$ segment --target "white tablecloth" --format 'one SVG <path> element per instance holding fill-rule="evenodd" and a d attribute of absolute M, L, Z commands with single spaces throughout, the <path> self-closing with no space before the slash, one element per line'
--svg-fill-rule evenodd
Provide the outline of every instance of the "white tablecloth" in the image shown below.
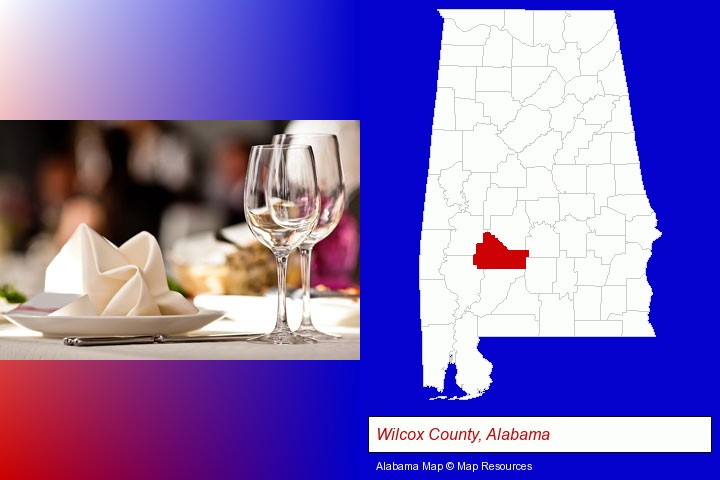
<path fill-rule="evenodd" d="M 62 340 L 46 338 L 0 319 L 0 359 L 28 360 L 33 359 L 61 360 L 115 360 L 226 359 L 249 359 L 266 360 L 281 359 L 304 360 L 317 359 L 358 360 L 360 355 L 359 340 L 359 328 L 345 327 L 325 328 L 328 332 L 342 334 L 342 339 L 319 343 L 300 345 L 275 345 L 253 344 L 242 341 L 205 343 L 135 345 L 89 347 L 72 347 L 63 345 Z M 220 320 L 197 332 L 203 334 L 241 332 L 245 331 L 238 323 L 230 320 Z"/>

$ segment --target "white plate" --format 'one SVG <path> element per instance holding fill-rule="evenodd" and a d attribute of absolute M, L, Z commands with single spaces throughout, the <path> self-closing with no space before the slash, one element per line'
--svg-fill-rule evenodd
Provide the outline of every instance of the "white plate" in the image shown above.
<path fill-rule="evenodd" d="M 277 297 L 273 296 L 262 297 L 254 296 L 226 295 L 216 295 L 204 294 L 195 297 L 194 302 L 198 308 L 221 310 L 227 312 L 228 317 L 242 324 L 243 329 L 250 331 L 270 332 L 275 324 L 277 311 Z M 320 298 L 311 300 L 311 305 L 313 322 L 319 327 L 339 327 L 358 328 L 360 323 L 360 308 L 359 303 L 346 299 Z M 287 306 L 288 324 L 295 330 L 300 322 L 303 303 L 299 300 L 287 299 Z"/>
<path fill-rule="evenodd" d="M 78 336 L 150 335 L 162 333 L 170 335 L 184 333 L 199 329 L 223 316 L 224 312 L 208 310 L 202 310 L 196 314 L 188 315 L 142 316 L 86 316 L 82 317 L 62 316 L 35 316 L 19 314 L 3 314 L 7 319 L 16 325 L 38 332 L 51 337 Z"/>

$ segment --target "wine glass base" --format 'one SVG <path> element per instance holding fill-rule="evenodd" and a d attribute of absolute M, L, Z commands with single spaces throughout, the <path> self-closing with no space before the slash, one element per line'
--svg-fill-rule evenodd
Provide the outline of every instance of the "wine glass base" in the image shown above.
<path fill-rule="evenodd" d="M 289 331 L 280 331 L 276 332 L 272 332 L 246 341 L 249 343 L 272 344 L 309 344 L 318 343 L 315 339 L 299 335 Z"/>
<path fill-rule="evenodd" d="M 309 327 L 301 327 L 294 331 L 295 334 L 299 335 L 316 340 L 321 340 L 319 341 L 328 340 L 334 340 L 342 338 L 340 335 L 336 335 L 322 332 L 311 326 Z"/>

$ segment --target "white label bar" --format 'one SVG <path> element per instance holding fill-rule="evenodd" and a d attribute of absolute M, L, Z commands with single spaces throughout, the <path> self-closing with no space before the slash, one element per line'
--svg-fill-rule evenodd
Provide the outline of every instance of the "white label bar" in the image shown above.
<path fill-rule="evenodd" d="M 464 453 L 473 452 L 562 452 L 609 453 L 686 452 L 711 453 L 711 417 L 369 417 L 369 453 L 394 452 L 460 452 Z"/>

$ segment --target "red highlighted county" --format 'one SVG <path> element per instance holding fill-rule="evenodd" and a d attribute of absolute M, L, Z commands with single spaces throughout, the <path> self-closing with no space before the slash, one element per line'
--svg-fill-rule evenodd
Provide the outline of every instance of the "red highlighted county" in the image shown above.
<path fill-rule="evenodd" d="M 479 269 L 526 269 L 526 260 L 529 255 L 529 250 L 508 250 L 507 247 L 489 232 L 484 232 L 483 237 L 483 242 L 476 245 L 476 252 L 473 258 L 473 263 Z"/>

